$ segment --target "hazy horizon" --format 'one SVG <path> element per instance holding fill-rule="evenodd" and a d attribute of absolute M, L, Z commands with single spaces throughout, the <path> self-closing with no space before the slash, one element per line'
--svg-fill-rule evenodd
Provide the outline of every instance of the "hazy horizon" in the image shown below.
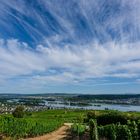
<path fill-rule="evenodd" d="M 140 95 L 140 93 L 133 93 L 135 92 L 131 93 L 109 93 L 111 94 L 107 93 L 79 93 L 81 92 L 77 93 L 71 92 L 72 93 L 68 92 L 63 93 L 59 92 L 58 93 L 56 92 L 47 92 L 45 93 L 0 93 L 0 95 L 11 95 L 9 94 L 14 95 L 48 95 L 46 94 L 51 95 L 49 94 L 56 95 L 54 94 L 58 95 L 56 94 L 60 95 L 58 94 L 63 95 L 63 94 L 66 95 Z"/>

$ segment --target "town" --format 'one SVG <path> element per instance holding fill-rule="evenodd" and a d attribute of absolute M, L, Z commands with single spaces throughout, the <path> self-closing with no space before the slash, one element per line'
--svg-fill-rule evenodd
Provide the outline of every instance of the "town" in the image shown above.
<path fill-rule="evenodd" d="M 16 107 L 21 105 L 24 106 L 26 112 L 35 112 L 44 110 L 55 109 L 79 109 L 88 110 L 92 109 L 103 110 L 111 109 L 110 107 L 114 106 L 113 110 L 126 111 L 139 111 L 140 101 L 140 96 L 139 94 L 133 95 L 126 95 L 128 94 L 122 95 L 99 95 L 95 95 L 71 94 L 73 95 L 65 94 L 52 94 L 54 93 L 50 94 L 31 95 L 25 94 L 27 95 L 21 94 L 18 95 L 14 94 L 1 94 L 0 99 L 0 113 L 2 114 L 6 114 L 10 113 L 10 114 L 14 111 Z M 131 110 L 130 108 L 131 106 L 135 106 L 136 107 L 132 109 L 136 109 L 137 107 L 137 110 Z"/>

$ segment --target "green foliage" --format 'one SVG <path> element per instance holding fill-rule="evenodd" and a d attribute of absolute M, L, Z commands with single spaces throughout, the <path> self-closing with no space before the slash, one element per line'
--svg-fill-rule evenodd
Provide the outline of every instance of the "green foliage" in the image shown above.
<path fill-rule="evenodd" d="M 90 119 L 89 123 L 90 129 L 90 139 L 93 140 L 98 140 L 98 133 L 97 124 L 96 120 Z"/>
<path fill-rule="evenodd" d="M 113 124 L 114 122 L 114 124 L 118 123 L 118 122 L 122 124 L 126 124 L 127 122 L 127 117 L 117 112 L 109 112 L 111 113 L 101 115 L 97 117 L 97 121 L 98 125 L 99 125 Z"/>
<path fill-rule="evenodd" d="M 140 119 L 137 124 L 138 131 L 138 135 L 139 137 L 138 138 L 140 139 Z"/>
<path fill-rule="evenodd" d="M 94 138 L 94 129 L 93 131 L 94 127 L 93 119 L 90 119 L 89 122 L 90 134 L 90 140 L 93 140 Z"/>
<path fill-rule="evenodd" d="M 15 118 L 23 118 L 24 116 L 24 107 L 23 106 L 20 106 L 16 107 L 16 109 L 12 112 L 14 113 L 12 113 Z"/>
<path fill-rule="evenodd" d="M 80 122 L 77 119 L 79 115 L 81 120 L 82 118 L 82 117 L 85 113 L 85 111 L 73 110 L 46 110 L 48 111 L 34 112 L 31 114 L 27 112 L 25 112 L 24 118 L 20 118 L 14 117 L 8 114 L 9 115 L 2 116 L 1 114 L 0 119 L 0 136 L 1 134 L 6 136 L 9 137 L 9 136 L 15 139 L 17 139 L 25 137 L 33 137 L 38 135 L 42 135 L 45 133 L 47 133 L 53 131 L 59 127 L 65 122 Z M 79 128 L 79 133 L 81 133 L 82 129 L 82 127 Z"/>
<path fill-rule="evenodd" d="M 105 137 L 110 140 L 139 140 L 140 137 L 139 132 L 140 131 L 139 128 L 139 121 L 137 125 L 135 121 L 128 121 L 128 124 L 126 125 L 121 125 L 120 123 L 116 124 L 111 124 L 103 126 L 98 127 L 99 135 L 101 137 Z"/>
<path fill-rule="evenodd" d="M 80 123 L 83 123 L 84 118 L 82 114 L 81 114 L 77 117 L 77 121 Z"/>
<path fill-rule="evenodd" d="M 25 111 L 24 115 L 25 114 L 27 116 L 31 116 L 32 114 L 33 113 L 29 111 Z"/>
<path fill-rule="evenodd" d="M 128 126 L 126 125 L 122 125 L 118 124 L 120 125 L 116 125 L 116 131 L 117 137 L 116 135 L 116 140 L 132 140 L 132 134 Z"/>
<path fill-rule="evenodd" d="M 116 126 L 114 124 L 110 125 L 102 126 L 98 127 L 99 136 L 101 137 L 105 137 L 109 139 L 110 140 L 116 140 Z"/>
<path fill-rule="evenodd" d="M 132 134 L 133 140 L 138 140 L 139 139 L 138 136 L 139 138 L 138 131 L 138 126 L 135 121 L 128 121 L 128 126 Z"/>
<path fill-rule="evenodd" d="M 48 110 L 46 111 L 36 112 L 32 112 L 32 114 L 25 113 L 24 118 L 16 118 L 11 115 L 0 116 L 0 134 L 7 136 L 9 136 L 13 138 L 18 139 L 26 137 L 32 137 L 53 131 L 54 130 L 61 126 L 64 122 L 73 122 L 74 124 L 72 127 L 72 132 L 80 136 L 85 132 L 86 128 L 81 122 L 87 113 L 87 111 L 81 110 Z M 92 120 L 88 121 L 90 125 L 90 133 L 92 138 L 94 139 L 98 139 L 98 133 L 101 138 L 105 137 L 109 140 L 133 140 L 131 139 L 136 140 L 140 139 L 140 121 L 138 121 L 140 114 L 135 112 L 127 113 L 129 112 L 123 113 L 124 112 L 108 111 L 90 111 L 87 116 L 89 120 L 92 116 L 93 118 Z M 106 124 L 104 119 L 102 123 L 99 123 L 101 118 L 106 119 L 107 123 Z M 97 126 L 95 119 L 97 119 L 97 122 L 101 125 L 97 127 Z M 125 120 L 130 119 L 130 121 L 126 122 L 121 122 Z M 98 127 L 98 131 L 97 133 L 97 129 Z M 80 121 L 80 124 L 76 124 L 79 123 Z M 115 118 L 116 115 L 116 120 Z"/>
<path fill-rule="evenodd" d="M 73 124 L 71 128 L 72 132 L 73 133 L 79 136 L 84 134 L 86 130 L 86 126 L 82 124 L 78 124 L 76 123 L 74 124 Z"/>
<path fill-rule="evenodd" d="M 98 126 L 100 126 L 99 129 L 99 136 L 101 137 L 105 137 L 109 139 L 110 140 L 136 140 L 140 139 L 140 121 L 138 121 L 140 118 L 140 114 L 135 112 L 125 112 L 113 111 L 107 110 L 109 111 L 91 111 L 87 113 L 87 116 L 86 120 L 88 123 L 90 119 L 96 119 L 97 121 Z M 90 134 L 93 130 L 93 128 L 91 128 L 90 131 L 91 131 Z M 92 136 L 93 138 L 93 134 L 91 134 L 91 138 Z M 131 121 L 128 121 L 129 120 Z"/>
<path fill-rule="evenodd" d="M 17 138 L 26 136 L 29 130 L 30 129 L 28 123 L 27 125 L 27 121 L 23 119 L 19 119 L 11 117 L 3 116 L 5 117 L 0 117 L 0 133 L 13 137 L 16 137 Z"/>
<path fill-rule="evenodd" d="M 127 124 L 127 121 L 128 119 L 131 120 L 131 121 L 140 119 L 140 114 L 133 113 L 129 113 L 125 112 L 127 113 L 116 111 L 112 111 L 108 110 L 106 111 L 90 111 L 87 113 L 87 117 L 83 120 L 85 120 L 85 122 L 89 122 L 90 119 L 95 119 L 97 120 L 97 124 L 100 125 L 115 124 L 119 123 L 122 124 Z"/>
<path fill-rule="evenodd" d="M 96 111 L 89 111 L 87 114 L 87 121 L 89 121 L 91 119 L 95 119 L 96 117 Z"/>
<path fill-rule="evenodd" d="M 29 136 L 34 136 L 41 135 L 46 132 L 47 128 L 42 124 L 38 123 L 34 123 L 36 124 L 32 126 L 29 132 Z"/>
<path fill-rule="evenodd" d="M 55 122 L 57 121 L 52 122 L 48 122 L 46 125 L 45 123 L 34 120 L 30 120 L 23 118 L 16 118 L 4 116 L 5 117 L 0 117 L 0 134 L 5 134 L 6 136 L 10 136 L 16 138 L 26 137 L 33 136 L 42 135 L 42 134 L 50 132 L 54 130 L 60 126 L 61 124 L 61 122 Z"/>

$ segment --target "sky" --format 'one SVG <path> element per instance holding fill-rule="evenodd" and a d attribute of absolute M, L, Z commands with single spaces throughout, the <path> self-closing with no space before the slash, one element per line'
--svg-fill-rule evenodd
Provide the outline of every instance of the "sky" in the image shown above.
<path fill-rule="evenodd" d="M 140 93 L 140 0 L 59 0 L 1 0 L 0 3 L 0 93 L 74 93 L 97 94 L 113 94 L 136 93 Z"/>

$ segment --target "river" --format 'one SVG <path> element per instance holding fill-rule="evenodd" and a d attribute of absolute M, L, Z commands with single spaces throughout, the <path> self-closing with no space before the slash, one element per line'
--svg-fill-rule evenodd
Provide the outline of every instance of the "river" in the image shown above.
<path fill-rule="evenodd" d="M 74 105 L 70 105 L 68 102 L 68 105 L 64 104 L 63 102 L 57 101 L 53 102 L 55 101 L 50 102 L 52 101 L 47 102 L 49 101 L 45 101 L 45 104 L 50 107 L 55 108 L 65 108 L 74 109 L 78 109 L 93 110 L 91 109 L 96 110 L 107 110 L 107 109 L 111 110 L 126 111 L 133 111 L 140 112 L 140 106 L 131 105 L 127 105 L 111 104 L 95 103 L 92 103 L 92 105 L 88 106 L 82 106 Z"/>

